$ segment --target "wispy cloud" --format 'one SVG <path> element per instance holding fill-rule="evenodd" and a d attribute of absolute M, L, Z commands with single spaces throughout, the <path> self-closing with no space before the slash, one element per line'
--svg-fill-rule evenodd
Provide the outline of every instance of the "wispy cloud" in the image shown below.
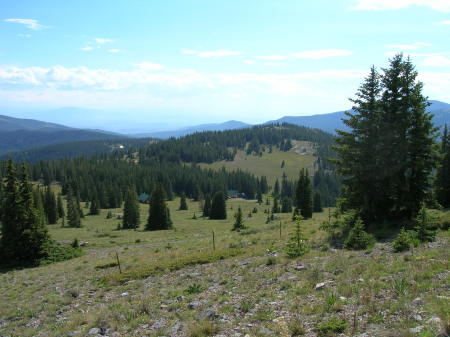
<path fill-rule="evenodd" d="M 442 55 L 434 55 L 426 57 L 422 63 L 423 66 L 438 67 L 450 67 L 450 58 L 448 58 Z"/>
<path fill-rule="evenodd" d="M 255 58 L 264 60 L 275 61 L 285 60 L 289 57 L 282 55 L 268 55 L 264 56 L 255 56 Z"/>
<path fill-rule="evenodd" d="M 80 50 L 85 51 L 91 51 L 95 49 L 94 47 L 90 46 L 84 46 L 86 47 L 81 47 Z"/>
<path fill-rule="evenodd" d="M 114 40 L 105 38 L 94 38 L 94 40 L 96 43 L 101 45 L 114 42 Z"/>
<path fill-rule="evenodd" d="M 319 50 L 314 50 L 304 51 L 293 54 L 293 56 L 297 58 L 308 59 L 321 59 L 333 57 L 343 56 L 347 56 L 352 55 L 352 51 L 339 49 L 323 49 Z"/>
<path fill-rule="evenodd" d="M 253 65 L 257 63 L 253 60 L 244 60 L 243 62 L 246 64 Z"/>
<path fill-rule="evenodd" d="M 32 37 L 32 34 L 18 34 L 19 37 L 30 38 Z"/>
<path fill-rule="evenodd" d="M 38 20 L 32 19 L 28 19 L 12 18 L 8 18 L 10 19 L 5 19 L 4 22 L 16 23 L 24 25 L 28 28 L 34 30 L 40 30 L 46 28 L 48 28 L 48 26 L 45 26 L 39 23 L 38 24 Z"/>
<path fill-rule="evenodd" d="M 118 53 L 122 50 L 118 49 L 109 49 L 108 52 L 111 53 Z"/>
<path fill-rule="evenodd" d="M 240 53 L 242 52 L 227 50 L 205 51 L 198 51 L 186 49 L 182 49 L 182 54 L 194 55 L 205 58 L 214 57 L 234 56 L 242 54 Z"/>
<path fill-rule="evenodd" d="M 450 1 L 446 0 L 355 0 L 356 4 L 349 9 L 356 10 L 373 10 L 377 11 L 388 10 L 395 10 L 409 7 L 414 5 L 427 7 L 437 11 L 446 12 L 450 12 Z"/>
<path fill-rule="evenodd" d="M 431 46 L 431 44 L 423 42 L 416 42 L 412 44 L 393 44 L 385 45 L 385 48 L 389 49 L 402 50 L 416 50 L 423 47 Z"/>

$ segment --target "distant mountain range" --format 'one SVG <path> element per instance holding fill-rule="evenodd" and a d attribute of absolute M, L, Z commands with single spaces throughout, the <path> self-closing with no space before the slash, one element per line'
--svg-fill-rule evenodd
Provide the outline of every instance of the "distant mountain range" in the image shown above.
<path fill-rule="evenodd" d="M 106 139 L 123 138 L 128 136 L 115 134 L 110 132 L 99 130 L 87 130 L 71 128 L 63 125 L 30 119 L 23 119 L 0 115 L 0 154 L 3 154 L 15 151 L 21 151 L 53 144 L 65 143 L 70 142 L 86 140 L 95 140 Z"/>
<path fill-rule="evenodd" d="M 129 136 L 136 137 L 149 137 L 163 139 L 167 139 L 173 137 L 180 137 L 197 132 L 210 131 L 219 131 L 239 129 L 250 127 L 253 125 L 238 121 L 233 120 L 222 123 L 208 124 L 203 124 L 195 126 L 187 127 L 171 130 L 156 132 L 133 134 Z"/>
<path fill-rule="evenodd" d="M 204 124 L 170 130 L 125 135 L 101 130 L 78 129 L 59 124 L 52 123 L 31 119 L 23 119 L 4 116 L 0 115 L 0 155 L 8 153 L 39 148 L 54 144 L 67 143 L 78 141 L 91 140 L 106 140 L 123 139 L 128 137 L 137 138 L 142 138 L 146 137 L 151 138 L 166 139 L 172 137 L 180 137 L 197 132 L 210 131 L 220 131 L 247 128 L 253 125 L 238 121 L 232 120 L 227 122 L 214 124 Z M 334 134 L 336 129 L 347 129 L 342 120 L 345 116 L 344 110 L 331 113 L 307 116 L 286 116 L 276 120 L 275 119 L 262 124 L 287 123 L 320 129 Z M 441 127 L 446 124 L 450 124 L 450 104 L 438 101 L 429 101 L 431 104 L 427 109 L 435 115 L 433 121 L 437 127 Z M 80 151 L 81 145 L 77 145 L 75 148 Z M 55 149 L 51 146 L 48 150 Z M 47 151 L 44 147 L 41 151 Z"/>

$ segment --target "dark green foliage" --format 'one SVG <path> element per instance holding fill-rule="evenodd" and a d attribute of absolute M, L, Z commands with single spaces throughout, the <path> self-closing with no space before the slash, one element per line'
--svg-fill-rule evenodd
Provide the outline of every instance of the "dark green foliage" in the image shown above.
<path fill-rule="evenodd" d="M 48 253 L 46 257 L 40 261 L 40 264 L 43 265 L 56 262 L 59 262 L 79 257 L 83 255 L 83 253 L 80 247 L 75 247 L 72 245 L 62 245 L 52 241 L 48 248 Z"/>
<path fill-rule="evenodd" d="M 288 242 L 286 246 L 286 253 L 288 257 L 293 258 L 299 257 L 307 253 L 309 250 L 306 237 L 303 234 L 301 228 L 301 222 L 303 218 L 300 216 L 296 216 L 295 221 L 295 226 L 294 230 L 291 234 Z"/>
<path fill-rule="evenodd" d="M 284 197 L 282 198 L 281 207 L 281 213 L 290 213 L 292 210 L 292 199 L 288 197 Z"/>
<path fill-rule="evenodd" d="M 430 215 L 427 211 L 425 207 L 421 207 L 418 214 L 415 219 L 415 224 L 416 224 L 415 228 L 414 228 L 417 234 L 417 239 L 421 242 L 430 242 L 435 241 L 436 236 L 437 232 L 437 225 L 434 219 Z"/>
<path fill-rule="evenodd" d="M 100 207 L 99 203 L 100 203 L 98 199 L 96 198 L 95 198 L 91 201 L 89 209 L 89 214 L 92 215 L 96 215 L 100 214 Z"/>
<path fill-rule="evenodd" d="M 148 220 L 146 226 L 145 230 L 164 230 L 172 228 L 172 223 L 169 210 L 166 204 L 166 193 L 162 185 L 158 184 L 152 192 L 151 197 Z"/>
<path fill-rule="evenodd" d="M 317 192 L 314 193 L 313 202 L 313 211 L 317 213 L 319 213 L 323 211 L 320 194 Z"/>
<path fill-rule="evenodd" d="M 348 328 L 348 324 L 345 320 L 335 316 L 333 316 L 325 320 L 321 320 L 316 326 L 316 330 L 319 337 L 326 337 L 333 336 L 336 334 L 344 333 L 347 329 Z"/>
<path fill-rule="evenodd" d="M 73 248 L 79 248 L 79 243 L 77 238 L 75 238 L 71 245 Z"/>
<path fill-rule="evenodd" d="M 238 210 L 234 216 L 235 217 L 235 221 L 233 225 L 232 231 L 238 231 L 238 232 L 243 229 L 245 229 L 241 207 L 239 206 Z"/>
<path fill-rule="evenodd" d="M 188 210 L 188 207 L 186 199 L 186 196 L 183 192 L 180 199 L 180 203 L 179 210 Z"/>
<path fill-rule="evenodd" d="M 0 266 L 6 267 L 25 266 L 30 266 L 38 264 L 40 260 L 44 259 L 48 257 L 48 249 L 51 241 L 44 223 L 42 217 L 40 217 L 36 208 L 32 191 L 32 187 L 28 180 L 26 168 L 22 167 L 19 176 L 11 159 L 8 163 L 4 181 L 2 208 L 0 248 Z"/>
<path fill-rule="evenodd" d="M 69 227 L 74 227 L 78 228 L 81 227 L 80 209 L 79 204 L 76 199 L 75 199 L 71 190 L 69 190 L 69 191 L 66 198 L 67 204 L 67 223 Z"/>
<path fill-rule="evenodd" d="M 278 213 L 280 212 L 280 208 L 278 203 L 278 199 L 274 197 L 273 201 L 272 212 L 273 213 Z"/>
<path fill-rule="evenodd" d="M 127 192 L 125 199 L 123 211 L 122 226 L 123 229 L 135 229 L 139 227 L 140 223 L 140 208 L 137 196 L 135 190 L 130 188 Z"/>
<path fill-rule="evenodd" d="M 392 246 L 396 252 L 399 252 L 409 250 L 411 246 L 416 246 L 418 245 L 417 234 L 415 231 L 408 231 L 403 228 L 402 228 L 399 233 L 395 239 L 392 243 Z"/>
<path fill-rule="evenodd" d="M 339 157 L 336 161 L 339 171 L 344 178 L 344 194 L 347 199 L 349 207 L 359 210 L 363 219 L 368 223 L 380 222 L 387 220 L 411 219 L 415 217 L 430 190 L 430 173 L 435 163 L 436 155 L 434 146 L 435 134 L 431 119 L 432 115 L 425 110 L 428 104 L 426 98 L 422 94 L 422 83 L 417 81 L 417 73 L 409 59 L 405 60 L 401 54 L 391 59 L 389 67 L 379 76 L 374 67 L 357 92 L 352 112 L 347 112 L 348 119 L 343 121 L 351 131 L 338 131 L 337 145 L 336 149 Z"/>
<path fill-rule="evenodd" d="M 440 154 L 441 156 L 436 178 L 435 187 L 436 196 L 437 200 L 442 206 L 446 208 L 450 207 L 450 141 L 447 128 L 447 125 L 445 125 L 444 131 L 442 136 Z"/>
<path fill-rule="evenodd" d="M 207 194 L 205 200 L 203 208 L 203 217 L 208 217 L 210 216 L 211 208 L 211 199 L 209 194 Z"/>
<path fill-rule="evenodd" d="M 295 194 L 295 202 L 296 202 L 295 206 L 299 209 L 301 214 L 303 218 L 307 219 L 312 217 L 313 210 L 312 199 L 312 194 L 311 185 L 307 169 L 302 168 L 299 175 L 299 179 L 297 183 Z"/>
<path fill-rule="evenodd" d="M 56 197 L 53 191 L 52 192 L 50 187 L 49 185 L 46 189 L 45 194 L 44 210 L 48 221 L 48 224 L 56 224 L 58 220 L 59 216 Z"/>
<path fill-rule="evenodd" d="M 60 218 L 64 218 L 65 216 L 65 212 L 62 197 L 61 193 L 60 195 L 59 193 L 57 199 L 57 203 L 58 217 Z"/>
<path fill-rule="evenodd" d="M 211 205 L 210 218 L 211 219 L 225 219 L 227 218 L 226 205 L 226 197 L 224 192 L 216 192 L 213 197 Z"/>
<path fill-rule="evenodd" d="M 353 226 L 350 231 L 344 243 L 344 247 L 347 249 L 360 250 L 366 249 L 374 245 L 376 239 L 370 234 L 365 231 L 365 226 L 361 218 L 358 218 Z"/>

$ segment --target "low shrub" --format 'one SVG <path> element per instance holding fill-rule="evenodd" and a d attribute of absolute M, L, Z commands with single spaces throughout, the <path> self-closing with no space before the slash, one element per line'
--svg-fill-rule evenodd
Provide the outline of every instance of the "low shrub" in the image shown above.
<path fill-rule="evenodd" d="M 327 337 L 333 335 L 337 333 L 343 333 L 347 330 L 348 326 L 348 323 L 344 320 L 338 317 L 334 316 L 330 318 L 322 321 L 316 325 L 316 330 L 319 337 Z"/>
<path fill-rule="evenodd" d="M 40 261 L 40 265 L 44 265 L 56 262 L 59 262 L 79 257 L 83 255 L 83 253 L 80 247 L 74 247 L 71 245 L 65 245 L 59 244 L 53 241 L 48 248 L 48 256 L 44 259 Z"/>
<path fill-rule="evenodd" d="M 355 223 L 353 227 L 350 231 L 344 243 L 344 247 L 347 249 L 359 250 L 366 249 L 374 245 L 375 241 L 374 236 L 368 233 L 364 230 L 365 226 L 361 218 L 358 218 Z"/>
<path fill-rule="evenodd" d="M 392 247 L 393 247 L 395 252 L 400 252 L 404 251 L 409 250 L 411 246 L 417 246 L 418 244 L 417 233 L 414 231 L 408 231 L 403 228 L 402 228 L 399 233 L 395 239 L 392 243 Z"/>

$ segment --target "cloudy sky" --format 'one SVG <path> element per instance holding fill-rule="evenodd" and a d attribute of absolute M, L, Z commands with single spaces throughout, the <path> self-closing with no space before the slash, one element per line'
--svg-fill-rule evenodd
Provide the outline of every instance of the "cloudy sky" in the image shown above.
<path fill-rule="evenodd" d="M 224 0 L 104 1 L 0 0 L 0 106 L 31 110 L 76 107 L 107 111 L 111 117 L 129 111 L 135 120 L 157 123 L 173 121 L 179 124 L 222 121 L 236 119 L 254 123 L 289 115 L 307 115 L 347 109 L 350 105 L 348 101 L 371 66 L 385 67 L 390 56 L 400 51 L 410 55 L 425 85 L 425 92 L 430 98 L 450 102 L 450 0 Z"/>

